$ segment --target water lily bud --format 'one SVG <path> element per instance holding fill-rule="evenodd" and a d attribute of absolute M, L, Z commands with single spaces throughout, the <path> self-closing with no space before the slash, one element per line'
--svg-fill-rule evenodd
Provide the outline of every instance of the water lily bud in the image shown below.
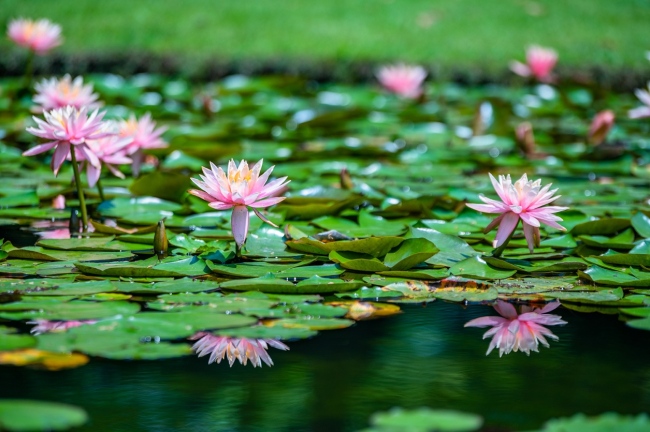
<path fill-rule="evenodd" d="M 349 190 L 353 188 L 353 182 L 351 177 L 347 168 L 343 168 L 340 173 L 340 183 L 341 189 Z"/>
<path fill-rule="evenodd" d="M 66 200 L 64 195 L 58 194 L 52 201 L 52 208 L 54 209 L 58 209 L 60 210 L 65 209 L 66 204 Z"/>
<path fill-rule="evenodd" d="M 79 211 L 75 208 L 71 209 L 71 213 L 69 221 L 69 230 L 71 234 L 74 233 L 79 233 L 81 229 L 81 225 L 79 217 Z"/>
<path fill-rule="evenodd" d="M 536 146 L 534 138 L 532 123 L 525 122 L 518 125 L 515 130 L 516 139 L 516 143 L 519 149 L 523 152 L 525 156 L 529 157 L 536 153 Z"/>
<path fill-rule="evenodd" d="M 611 110 L 606 110 L 598 113 L 594 118 L 588 132 L 588 143 L 594 145 L 598 145 L 605 141 L 608 134 L 614 125 L 615 115 Z"/>
<path fill-rule="evenodd" d="M 153 242 L 154 249 L 154 253 L 160 258 L 165 257 L 167 254 L 169 245 L 165 229 L 164 220 L 158 222 L 156 230 L 154 236 L 154 244 Z"/>

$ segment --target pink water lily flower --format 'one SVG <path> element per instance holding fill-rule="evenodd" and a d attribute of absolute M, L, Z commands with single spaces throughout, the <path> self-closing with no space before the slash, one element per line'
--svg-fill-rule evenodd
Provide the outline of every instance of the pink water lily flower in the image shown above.
<path fill-rule="evenodd" d="M 415 99 L 421 96 L 423 92 L 422 85 L 427 75 L 427 73 L 423 67 L 419 66 L 411 66 L 403 64 L 382 66 L 377 73 L 377 77 L 381 85 L 387 90 L 405 98 Z"/>
<path fill-rule="evenodd" d="M 495 348 L 499 348 L 499 356 L 513 352 L 521 351 L 529 355 L 531 351 L 538 352 L 539 343 L 546 347 L 550 347 L 546 338 L 557 340 L 560 339 L 544 326 L 568 324 L 559 315 L 546 315 L 561 305 L 556 301 L 548 304 L 541 309 L 523 306 L 519 315 L 514 306 L 506 301 L 498 300 L 494 308 L 502 316 L 487 316 L 474 319 L 466 323 L 464 327 L 493 327 L 483 335 L 483 339 L 491 336 L 492 338 L 486 354 L 487 356 Z"/>
<path fill-rule="evenodd" d="M 130 138 L 122 138 L 117 135 L 112 135 L 100 139 L 87 141 L 87 145 L 92 153 L 97 156 L 101 163 L 98 167 L 90 163 L 85 163 L 86 167 L 86 172 L 89 186 L 92 187 L 97 183 L 101 173 L 101 165 L 105 166 L 112 174 L 119 178 L 125 178 L 124 174 L 115 167 L 115 165 L 131 164 L 132 160 L 126 156 L 124 150 L 130 144 Z M 83 164 L 87 161 L 84 153 L 78 150 L 75 153 L 77 161 Z"/>
<path fill-rule="evenodd" d="M 532 77 L 541 82 L 552 82 L 553 78 L 551 73 L 557 62 L 558 56 L 555 50 L 534 45 L 527 49 L 526 54 L 527 65 L 517 61 L 510 62 L 510 69 L 516 74 L 525 77 Z"/>
<path fill-rule="evenodd" d="M 33 51 L 38 54 L 43 54 L 62 43 L 61 32 L 61 27 L 53 23 L 46 19 L 40 19 L 36 21 L 28 19 L 19 18 L 11 21 L 8 26 L 7 34 L 9 38 L 17 44 Z"/>
<path fill-rule="evenodd" d="M 288 182 L 286 176 L 266 183 L 275 166 L 270 168 L 260 176 L 263 160 L 258 161 L 250 170 L 247 162 L 242 160 L 238 167 L 234 160 L 229 160 L 227 173 L 221 168 L 211 163 L 211 169 L 203 167 L 203 174 L 200 180 L 192 178 L 192 180 L 201 190 L 191 189 L 189 193 L 209 202 L 209 206 L 217 210 L 233 209 L 231 220 L 232 233 L 239 248 L 245 243 L 249 224 L 249 207 L 265 222 L 274 225 L 257 210 L 261 208 L 265 208 L 277 204 L 286 198 L 275 196 L 283 191 Z"/>
<path fill-rule="evenodd" d="M 120 136 L 131 139 L 130 144 L 125 148 L 126 153 L 132 160 L 132 171 L 135 176 L 139 175 L 140 168 L 144 160 L 144 150 L 162 148 L 166 148 L 167 144 L 160 136 L 168 129 L 164 126 L 156 128 L 156 124 L 152 119 L 150 113 L 146 113 L 139 120 L 133 115 L 127 120 L 120 121 L 118 126 Z"/>
<path fill-rule="evenodd" d="M 524 234 L 531 254 L 535 246 L 539 246 L 540 240 L 540 233 L 539 228 L 541 223 L 563 231 L 567 230 L 556 222 L 563 220 L 553 213 L 568 209 L 568 207 L 551 206 L 543 207 L 561 197 L 554 195 L 557 189 L 550 190 L 551 183 L 541 188 L 541 179 L 534 181 L 529 181 L 526 174 L 513 184 L 510 175 L 504 176 L 500 175 L 498 182 L 491 173 L 489 175 L 493 186 L 501 201 L 493 200 L 482 195 L 478 197 L 486 204 L 467 204 L 468 207 L 483 213 L 493 213 L 500 214 L 484 230 L 485 234 L 498 226 L 497 236 L 492 245 L 497 248 L 507 241 L 516 228 L 520 219 L 523 224 Z"/>
<path fill-rule="evenodd" d="M 607 136 L 614 125 L 615 121 L 615 115 L 613 111 L 609 110 L 605 110 L 596 114 L 590 126 L 587 137 L 588 137 L 588 142 L 593 145 L 598 145 L 605 141 Z"/>
<path fill-rule="evenodd" d="M 192 340 L 198 340 L 191 348 L 201 357 L 210 354 L 209 363 L 220 363 L 223 359 L 227 357 L 230 367 L 234 364 L 235 360 L 239 360 L 241 364 L 246 365 L 249 360 L 254 367 L 262 367 L 262 362 L 271 367 L 273 363 L 267 351 L 269 346 L 282 350 L 289 350 L 288 346 L 278 340 L 270 339 L 235 338 L 222 336 L 218 336 L 204 332 L 200 332 L 189 338 Z"/>
<path fill-rule="evenodd" d="M 93 84 L 84 84 L 82 76 L 76 77 L 73 81 L 70 75 L 66 74 L 63 78 L 59 79 L 55 78 L 45 79 L 35 85 L 36 94 L 32 100 L 38 105 L 37 112 L 48 111 L 57 108 L 62 108 L 68 106 L 72 106 L 79 109 L 85 107 L 89 110 L 98 108 L 102 105 L 98 101 L 98 94 L 93 93 Z"/>
<path fill-rule="evenodd" d="M 643 118 L 650 117 L 650 81 L 647 85 L 647 90 L 641 89 L 636 89 L 635 94 L 637 97 L 644 105 L 633 109 L 628 112 L 628 116 L 633 119 Z"/>
<path fill-rule="evenodd" d="M 64 161 L 70 153 L 71 146 L 77 149 L 76 153 L 82 154 L 89 164 L 97 168 L 100 168 L 100 160 L 88 145 L 88 141 L 103 138 L 114 134 L 105 128 L 103 120 L 104 112 L 100 113 L 96 110 L 88 116 L 86 107 L 79 109 L 69 106 L 65 108 L 55 109 L 44 113 L 45 121 L 37 117 L 33 117 L 39 128 L 28 127 L 27 132 L 50 141 L 23 152 L 23 156 L 32 156 L 56 148 L 51 163 L 54 174 L 56 175 Z"/>

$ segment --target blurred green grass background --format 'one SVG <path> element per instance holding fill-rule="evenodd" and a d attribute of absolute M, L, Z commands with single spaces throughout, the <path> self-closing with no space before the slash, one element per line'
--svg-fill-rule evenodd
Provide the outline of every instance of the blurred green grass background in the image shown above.
<path fill-rule="evenodd" d="M 532 44 L 554 47 L 560 54 L 560 65 L 581 69 L 598 66 L 608 69 L 646 70 L 650 66 L 643 53 L 650 48 L 650 1 L 644 0 L 421 0 L 238 0 L 109 0 L 2 0 L 0 23 L 15 17 L 48 18 L 62 25 L 66 43 L 56 51 L 64 55 L 110 55 L 136 53 L 177 56 L 188 68 L 210 58 L 233 62 L 242 59 L 296 61 L 406 61 L 446 68 L 472 67 L 491 72 L 504 71 L 510 59 L 523 59 L 525 47 Z M 8 55 L 15 51 L 10 42 L 4 37 L 0 45 L 0 55 Z"/>

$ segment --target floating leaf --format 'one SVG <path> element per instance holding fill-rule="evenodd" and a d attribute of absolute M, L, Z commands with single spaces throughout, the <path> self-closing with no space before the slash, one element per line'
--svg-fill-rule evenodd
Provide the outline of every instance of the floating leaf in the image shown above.
<path fill-rule="evenodd" d="M 450 273 L 457 276 L 479 279 L 492 280 L 504 279 L 513 276 L 516 272 L 516 270 L 500 270 L 492 267 L 482 258 L 477 256 L 473 256 L 462 261 L 456 264 L 450 268 Z"/>
<path fill-rule="evenodd" d="M 13 432 L 32 431 L 65 430 L 73 427 L 80 426 L 87 422 L 88 417 L 83 409 L 70 405 L 58 403 L 15 399 L 5 399 L 0 401 L 0 428 Z"/>
<path fill-rule="evenodd" d="M 424 238 L 412 238 L 404 241 L 395 249 L 387 254 L 384 259 L 384 264 L 394 271 L 400 271 L 407 270 L 425 261 L 439 251 L 432 242 Z"/>
<path fill-rule="evenodd" d="M 483 422 L 482 418 L 478 415 L 449 410 L 434 410 L 427 408 L 422 408 L 414 410 L 405 410 L 401 408 L 394 408 L 389 411 L 376 413 L 371 417 L 370 421 L 377 431 L 390 430 L 400 430 L 414 432 L 427 432 L 431 431 L 448 432 L 461 432 L 478 430 L 482 426 Z"/>

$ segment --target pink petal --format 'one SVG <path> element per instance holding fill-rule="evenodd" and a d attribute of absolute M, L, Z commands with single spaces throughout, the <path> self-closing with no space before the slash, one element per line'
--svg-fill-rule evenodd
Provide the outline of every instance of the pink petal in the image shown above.
<path fill-rule="evenodd" d="M 515 307 L 510 303 L 502 300 L 498 300 L 494 307 L 494 308 L 501 316 L 510 320 L 517 317 L 517 313 Z"/>
<path fill-rule="evenodd" d="M 494 244 L 494 247 L 498 247 L 504 244 L 504 243 L 509 237 L 515 229 L 519 221 L 519 216 L 514 213 L 510 212 L 505 214 L 499 226 Z"/>
<path fill-rule="evenodd" d="M 494 316 L 485 316 L 468 321 L 463 327 L 485 327 L 489 326 L 491 327 L 500 325 L 508 321 L 502 317 Z"/>
<path fill-rule="evenodd" d="M 247 235 L 249 224 L 249 215 L 248 210 L 246 206 L 235 206 L 233 209 L 231 219 L 231 226 L 233 235 L 236 243 L 241 247 L 245 243 Z"/>
<path fill-rule="evenodd" d="M 53 148 L 58 145 L 61 141 L 54 141 L 38 145 L 22 153 L 23 156 L 31 156 L 45 152 Z"/>
<path fill-rule="evenodd" d="M 87 164 L 86 169 L 86 171 L 88 182 L 89 187 L 94 187 L 98 180 L 100 176 L 101 171 L 101 167 L 96 167 L 90 164 Z"/>
<path fill-rule="evenodd" d="M 57 175 L 60 168 L 67 157 L 70 153 L 70 144 L 64 142 L 60 142 L 55 151 L 52 158 L 51 165 L 53 171 L 55 176 Z"/>

